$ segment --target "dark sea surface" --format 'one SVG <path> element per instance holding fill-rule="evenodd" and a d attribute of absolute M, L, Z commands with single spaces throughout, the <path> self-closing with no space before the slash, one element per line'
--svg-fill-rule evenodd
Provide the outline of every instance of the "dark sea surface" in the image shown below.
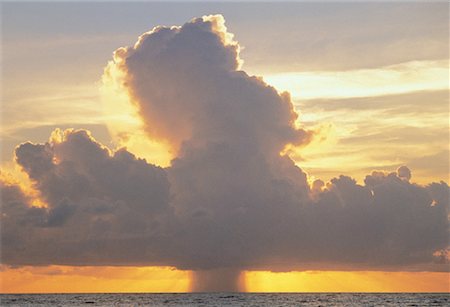
<path fill-rule="evenodd" d="M 140 305 L 155 306 L 450 306 L 450 293 L 422 293 L 418 294 L 404 293 L 191 293 L 169 294 L 136 294 L 4 294 L 0 295 L 0 306 L 136 306 Z"/>

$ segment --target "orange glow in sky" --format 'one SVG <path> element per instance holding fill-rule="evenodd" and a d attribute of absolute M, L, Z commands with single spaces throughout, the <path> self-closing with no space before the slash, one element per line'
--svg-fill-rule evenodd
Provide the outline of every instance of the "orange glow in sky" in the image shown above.
<path fill-rule="evenodd" d="M 248 292 L 446 292 L 450 291 L 449 284 L 449 273 L 423 272 L 390 272 L 368 271 L 306 271 L 304 272 L 272 273 L 273 272 L 248 272 L 246 275 L 247 282 L 246 287 Z"/>
<path fill-rule="evenodd" d="M 1 293 L 44 293 L 129 292 L 188 292 L 190 288 L 190 272 L 178 270 L 168 267 L 89 267 L 55 266 L 35 267 L 28 266 L 17 268 L 4 268 L 1 273 Z M 245 286 L 247 292 L 450 292 L 449 274 L 440 272 L 387 272 L 365 271 L 311 271 L 278 273 L 263 271 L 250 271 L 245 273 Z"/>
<path fill-rule="evenodd" d="M 2 293 L 86 293 L 115 292 L 187 292 L 189 288 L 189 272 L 165 267 L 97 267 L 89 266 L 85 267 L 63 266 L 51 265 L 53 266 L 37 267 L 26 266 L 14 269 L 7 269 L 1 272 L 1 284 L 0 288 Z"/>

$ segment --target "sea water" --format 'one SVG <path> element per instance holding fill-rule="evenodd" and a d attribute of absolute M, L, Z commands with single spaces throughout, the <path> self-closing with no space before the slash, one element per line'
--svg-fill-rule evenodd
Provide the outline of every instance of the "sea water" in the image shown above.
<path fill-rule="evenodd" d="M 155 306 L 275 306 L 450 306 L 450 295 L 446 293 L 174 293 L 159 293 L 108 294 L 0 294 L 0 305 L 17 306 L 136 306 L 140 305 Z"/>

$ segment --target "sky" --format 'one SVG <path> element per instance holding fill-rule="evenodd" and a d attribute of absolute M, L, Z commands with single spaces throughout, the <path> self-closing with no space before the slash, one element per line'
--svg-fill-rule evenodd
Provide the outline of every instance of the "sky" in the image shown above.
<path fill-rule="evenodd" d="M 3 3 L 2 8 L 2 116 L 1 120 L 2 230 L 2 292 L 93 292 L 111 288 L 115 291 L 207 291 L 217 289 L 266 291 L 448 291 L 448 188 L 449 176 L 448 31 L 449 19 L 447 3 L 124 3 Z M 210 283 L 219 276 L 224 280 L 220 283 Z"/>

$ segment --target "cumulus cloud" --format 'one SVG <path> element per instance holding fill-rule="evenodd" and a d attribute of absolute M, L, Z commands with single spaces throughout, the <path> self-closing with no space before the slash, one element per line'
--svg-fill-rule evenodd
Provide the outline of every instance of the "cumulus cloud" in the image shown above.
<path fill-rule="evenodd" d="M 444 252 L 448 245 L 449 186 L 444 182 L 421 186 L 410 182 L 411 172 L 405 165 L 394 173 L 375 172 L 367 176 L 363 186 L 348 176 L 341 176 L 326 184 L 319 179 L 309 186 L 307 175 L 284 153 L 288 147 L 306 145 L 313 134 L 296 126 L 297 115 L 287 93 L 279 93 L 259 78 L 250 76 L 240 70 L 239 45 L 226 30 L 223 18 L 218 15 L 194 19 L 181 27 L 158 27 L 142 35 L 134 46 L 116 50 L 113 61 L 109 63 L 105 73 L 121 72 L 120 83 L 138 109 L 149 137 L 169 142 L 177 154 L 169 167 L 162 169 L 136 157 L 125 149 L 112 151 L 95 141 L 86 130 L 56 131 L 46 144 L 25 143 L 16 148 L 16 161 L 28 175 L 48 207 L 35 209 L 18 187 L 2 184 L 2 262 L 10 264 L 168 265 L 201 272 L 193 282 L 211 280 L 211 273 L 229 269 L 228 283 L 237 282 L 241 269 L 301 270 L 306 269 L 361 269 L 444 270 L 448 268 L 436 254 Z"/>
<path fill-rule="evenodd" d="M 155 242 L 163 240 L 168 219 L 173 220 L 169 200 L 169 183 L 164 170 L 136 157 L 124 149 L 113 152 L 98 143 L 84 130 L 66 130 L 65 132 L 55 131 L 50 141 L 44 144 L 25 143 L 16 148 L 16 161 L 29 176 L 40 195 L 47 205 L 47 208 L 37 208 L 30 206 L 30 202 L 16 185 L 2 185 L 2 260 L 7 263 L 27 263 L 34 264 L 45 263 L 78 264 L 97 263 L 103 261 L 110 263 L 140 262 L 143 254 L 148 249 L 136 250 L 144 240 L 149 247 Z M 10 239 L 9 235 L 27 238 L 26 242 Z"/>
<path fill-rule="evenodd" d="M 135 46 L 116 50 L 114 54 L 114 62 L 110 63 L 106 71 L 117 70 L 123 72 L 124 76 L 122 80 L 139 110 L 150 136 L 161 138 L 170 142 L 176 149 L 186 142 L 200 147 L 211 142 L 244 143 L 248 147 L 257 147 L 271 153 L 280 151 L 288 143 L 300 144 L 310 138 L 310 134 L 293 126 L 297 116 L 287 93 L 279 95 L 276 90 L 257 78 L 248 76 L 244 71 L 240 71 L 239 45 L 226 30 L 223 17 L 219 15 L 195 19 L 181 27 L 158 27 L 140 36 Z"/>

